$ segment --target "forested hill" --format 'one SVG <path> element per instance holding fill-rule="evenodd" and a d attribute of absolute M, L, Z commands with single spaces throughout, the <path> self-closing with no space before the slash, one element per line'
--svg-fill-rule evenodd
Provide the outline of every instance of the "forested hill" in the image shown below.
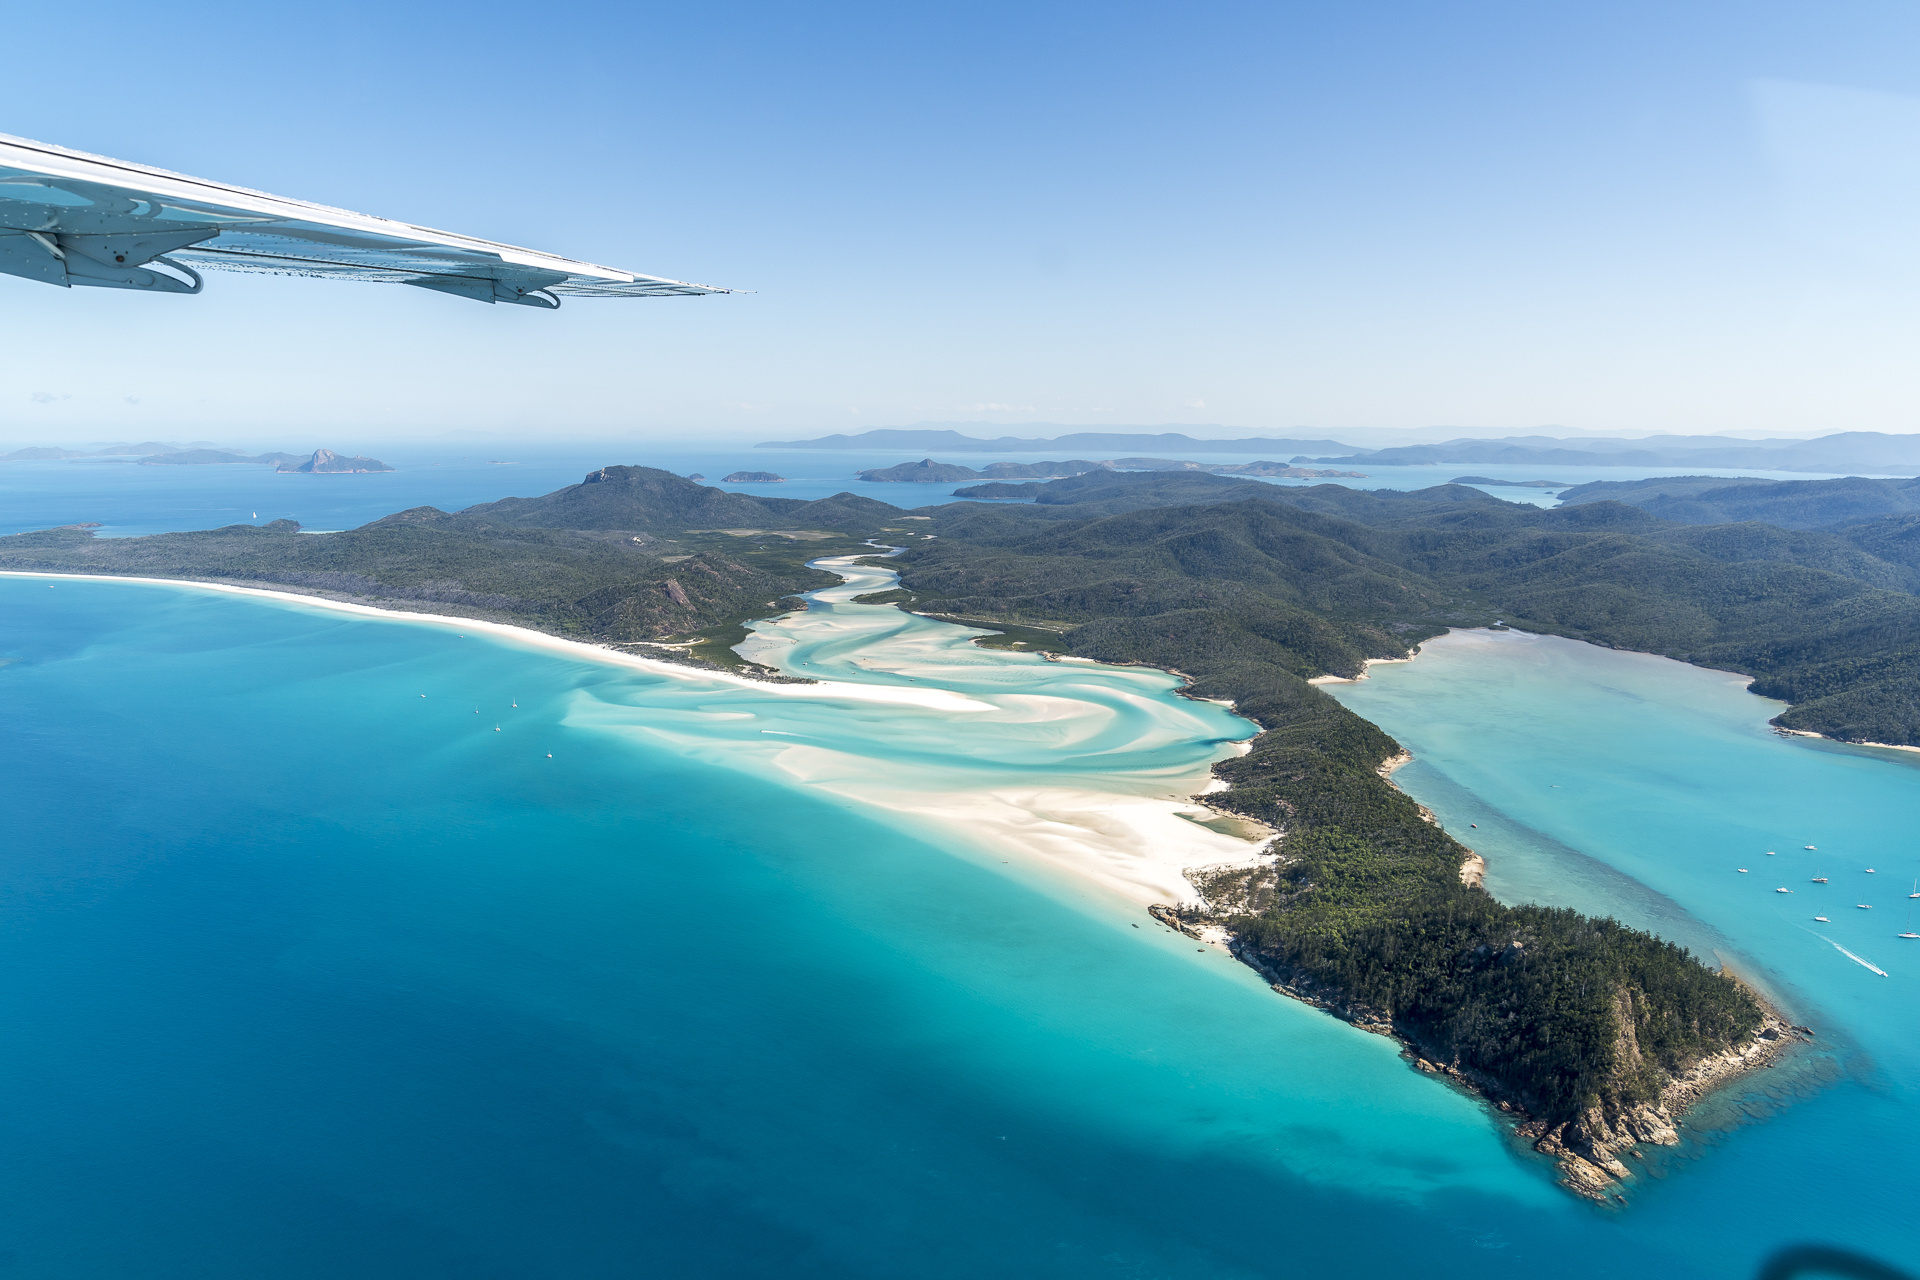
<path fill-rule="evenodd" d="M 744 638 L 744 622 L 788 608 L 792 596 L 839 580 L 806 564 L 820 555 L 861 551 L 899 510 L 848 494 L 814 502 L 733 494 L 647 467 L 608 467 L 542 498 L 511 498 L 451 513 L 426 506 L 398 512 L 354 530 L 306 535 L 291 521 L 126 539 L 98 538 L 89 529 L 73 527 L 0 538 L 0 569 L 137 575 L 251 584 L 392 608 L 499 620 L 565 636 L 727 666 L 742 664 L 731 647 Z"/>
<path fill-rule="evenodd" d="M 1495 622 L 1752 674 L 1757 693 L 1795 703 L 1779 722 L 1855 741 L 1920 745 L 1920 530 L 1877 523 L 1850 537 L 1746 523 L 1696 527 L 1673 525 L 1635 507 L 1606 501 L 1548 510 L 1504 502 L 1467 487 L 1365 492 L 1332 485 L 1286 488 L 1198 475 L 1096 475 L 1049 483 L 1030 507 L 960 503 L 932 509 L 937 540 L 916 544 L 902 557 L 903 585 L 926 609 L 1061 629 L 1076 653 L 1186 667 L 1166 653 L 1190 645 L 1222 646 L 1298 674 L 1353 674 L 1365 657 L 1400 656 L 1409 641 L 1455 626 Z"/>
<path fill-rule="evenodd" d="M 1569 488 L 1560 495 L 1563 505 L 1612 500 L 1639 506 L 1662 519 L 1685 524 L 1715 524 L 1756 520 L 1789 529 L 1832 529 L 1845 538 L 1849 527 L 1876 519 L 1920 513 L 1920 479 L 1881 479 L 1855 476 L 1828 480 L 1780 481 L 1755 478 L 1677 476 L 1635 481 L 1590 483 Z"/>
<path fill-rule="evenodd" d="M 901 512 L 889 505 L 846 493 L 813 502 L 735 493 L 698 484 L 667 471 L 639 466 L 609 466 L 588 474 L 582 482 L 536 498 L 509 498 L 442 516 L 439 522 L 450 528 L 477 529 L 508 526 L 592 530 L 657 530 L 769 526 L 788 528 L 870 531 Z"/>

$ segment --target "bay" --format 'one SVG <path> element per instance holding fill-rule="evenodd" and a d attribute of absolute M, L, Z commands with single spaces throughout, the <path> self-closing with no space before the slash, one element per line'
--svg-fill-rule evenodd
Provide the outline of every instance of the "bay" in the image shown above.
<path fill-rule="evenodd" d="M 1679 1174 L 1638 1189 L 1630 1215 L 1636 1231 L 1679 1238 L 1814 1239 L 1846 1243 L 1910 1267 L 1920 1256 L 1920 1174 L 1910 1156 L 1920 1142 L 1920 942 L 1898 938 L 1914 914 L 1920 869 L 1920 754 L 1777 735 L 1765 724 L 1783 705 L 1750 695 L 1744 678 L 1663 659 L 1519 632 L 1465 631 L 1428 642 L 1413 663 L 1374 665 L 1366 681 L 1326 686 L 1338 699 L 1397 737 L 1416 758 L 1393 776 L 1458 838 L 1488 858 L 1487 889 L 1503 900 L 1549 903 L 1620 918 L 1731 965 L 1817 1029 L 1822 1044 L 1792 1071 L 1766 1073 L 1704 1107 L 1687 1135 L 1705 1157 Z"/>

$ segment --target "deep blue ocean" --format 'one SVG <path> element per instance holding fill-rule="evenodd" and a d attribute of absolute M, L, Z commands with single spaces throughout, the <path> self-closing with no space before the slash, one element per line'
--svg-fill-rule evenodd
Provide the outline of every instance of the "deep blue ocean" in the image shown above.
<path fill-rule="evenodd" d="M 1894 941 L 1915 857 L 1920 774 L 1909 758 L 1773 738 L 1763 724 L 1775 709 L 1719 674 L 1583 646 L 1441 643 L 1338 693 L 1417 751 L 1398 780 L 1490 859 L 1494 891 L 1615 913 L 1743 966 L 1822 1031 L 1821 1050 L 1711 1107 L 1611 1211 L 1573 1201 L 1476 1101 L 1410 1069 L 1391 1045 L 1268 992 L 1248 970 L 1045 868 L 1000 862 L 959 830 L 886 800 L 951 772 L 1012 773 L 1037 786 L 1109 758 L 1147 789 L 1157 762 L 1190 772 L 1242 730 L 1225 711 L 1176 700 L 1165 678 L 971 650 L 939 623 L 827 603 L 787 639 L 843 681 L 955 690 L 998 711 L 881 704 L 618 667 L 450 627 L 151 584 L 0 578 L 0 975 L 0 1274 L 29 1276 L 1405 1276 L 1743 1276 L 1783 1241 L 1837 1239 L 1912 1266 L 1919 1198 L 1920 944 Z M 130 531 L 154 517 L 152 495 L 106 511 Z M 1835 902 L 1813 901 L 1814 843 Z"/>

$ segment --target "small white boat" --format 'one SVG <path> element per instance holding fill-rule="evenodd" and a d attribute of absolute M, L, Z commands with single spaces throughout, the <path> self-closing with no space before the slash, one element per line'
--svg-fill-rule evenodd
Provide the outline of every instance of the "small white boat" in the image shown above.
<path fill-rule="evenodd" d="M 1875 869 L 1870 867 L 1865 869 L 1865 874 L 1875 874 Z"/>
<path fill-rule="evenodd" d="M 1766 851 L 1766 856 L 1777 856 L 1775 851 Z"/>
<path fill-rule="evenodd" d="M 1776 888 L 1776 892 L 1782 894 L 1788 894 L 1793 892 L 1793 891 L 1784 887 Z"/>
<path fill-rule="evenodd" d="M 1857 909 L 1872 909 L 1871 904 L 1856 904 Z"/>
<path fill-rule="evenodd" d="M 1737 871 L 1742 874 L 1748 873 L 1748 868 L 1738 868 Z"/>
<path fill-rule="evenodd" d="M 1819 922 L 1829 922 L 1829 918 L 1824 916 L 1815 916 L 1814 919 Z"/>
<path fill-rule="evenodd" d="M 1816 846 L 1811 845 L 1802 846 L 1805 850 L 1812 851 L 1816 850 Z"/>
<path fill-rule="evenodd" d="M 1910 899 L 1920 899 L 1920 880 L 1914 882 L 1914 891 L 1909 894 Z"/>
<path fill-rule="evenodd" d="M 1810 882 L 1825 884 L 1829 882 L 1827 877 L 1821 876 L 1818 876 L 1811 878 Z"/>

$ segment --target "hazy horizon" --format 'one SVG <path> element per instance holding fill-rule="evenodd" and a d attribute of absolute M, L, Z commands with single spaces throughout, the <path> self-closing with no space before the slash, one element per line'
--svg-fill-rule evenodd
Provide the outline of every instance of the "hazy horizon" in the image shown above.
<path fill-rule="evenodd" d="M 979 439 L 1017 438 L 1046 439 L 1077 433 L 1142 434 L 1183 433 L 1197 440 L 1270 438 L 1278 440 L 1331 439 L 1367 450 L 1468 439 L 1548 438 L 1567 440 L 1602 438 L 1632 440 L 1674 436 L 1715 436 L 1726 440 L 1813 439 L 1836 432 L 1777 434 L 1748 429 L 1714 432 L 1572 431 L 1551 425 L 1509 432 L 1454 426 L 1330 430 L 1301 425 L 1287 428 L 1247 427 L 1218 423 L 1090 423 L 926 421 L 882 424 L 843 431 L 722 431 L 592 432 L 531 428 L 448 428 L 434 431 L 298 426 L 217 433 L 158 432 L 148 435 L 67 433 L 26 436 L 0 429 L 0 454 L 23 448 L 96 449 L 112 445 L 154 442 L 257 453 L 274 451 L 305 452 L 322 447 L 344 453 L 366 453 L 384 446 L 412 449 L 461 446 L 530 445 L 552 449 L 598 448 L 669 448 L 703 445 L 749 448 L 771 439 L 809 440 L 839 434 L 856 435 L 875 430 L 954 430 Z"/>

